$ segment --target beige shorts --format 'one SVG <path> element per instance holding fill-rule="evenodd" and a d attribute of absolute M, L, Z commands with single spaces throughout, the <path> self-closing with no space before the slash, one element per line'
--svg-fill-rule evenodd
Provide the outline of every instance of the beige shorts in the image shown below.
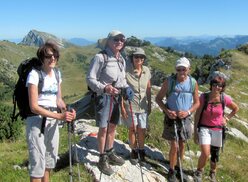
<path fill-rule="evenodd" d="M 26 120 L 26 137 L 28 146 L 29 158 L 29 173 L 31 177 L 34 177 L 39 178 L 44 176 L 45 168 L 50 169 L 55 168 L 56 163 L 58 154 L 59 139 L 59 135 L 58 122 L 57 120 L 51 118 L 47 118 L 46 123 L 45 129 L 44 130 L 44 134 L 41 134 L 42 117 L 40 116 L 31 116 L 33 117 L 28 117 Z"/>

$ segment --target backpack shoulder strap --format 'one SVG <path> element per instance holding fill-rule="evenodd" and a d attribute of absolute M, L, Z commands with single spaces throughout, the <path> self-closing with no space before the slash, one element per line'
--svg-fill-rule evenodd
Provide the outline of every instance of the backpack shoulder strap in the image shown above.
<path fill-rule="evenodd" d="M 168 85 L 167 90 L 166 97 L 168 98 L 173 91 L 176 84 L 176 74 L 173 74 L 167 78 L 167 87 Z"/>
<path fill-rule="evenodd" d="M 208 105 L 209 97 L 209 92 L 205 92 L 204 95 L 204 103 L 203 110 L 206 110 Z"/>
<path fill-rule="evenodd" d="M 56 66 L 55 68 L 53 68 L 56 79 L 59 84 L 60 77 L 59 79 L 59 70 Z"/>
<path fill-rule="evenodd" d="M 189 75 L 191 86 L 191 90 L 192 94 L 195 92 L 196 80 L 190 75 Z"/>
<path fill-rule="evenodd" d="M 204 100 L 204 104 L 200 114 L 199 120 L 197 125 L 198 129 L 199 127 L 201 124 L 200 125 L 201 120 L 204 110 L 206 110 L 208 105 L 209 97 L 209 92 L 205 92 L 204 94 L 203 92 Z"/>
<path fill-rule="evenodd" d="M 220 100 L 222 105 L 223 112 L 223 116 L 224 116 L 225 106 L 226 105 L 225 100 L 225 94 L 222 92 L 220 96 Z"/>
<path fill-rule="evenodd" d="M 41 93 L 42 91 L 43 86 L 44 82 L 44 77 L 42 73 L 41 69 L 36 69 L 35 67 L 35 69 L 37 73 L 39 78 L 38 87 L 38 93 Z"/>
<path fill-rule="evenodd" d="M 107 65 L 108 60 L 108 56 L 106 50 L 101 50 L 99 53 L 103 55 L 104 60 L 104 64 L 102 68 L 103 69 L 105 69 Z"/>

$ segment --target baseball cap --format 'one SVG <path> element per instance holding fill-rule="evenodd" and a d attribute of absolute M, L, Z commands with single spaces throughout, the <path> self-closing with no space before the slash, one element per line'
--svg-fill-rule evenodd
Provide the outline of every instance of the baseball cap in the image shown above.
<path fill-rule="evenodd" d="M 190 61 L 185 57 L 183 57 L 179 59 L 176 61 L 176 67 L 180 67 L 181 66 L 186 68 L 190 67 Z"/>

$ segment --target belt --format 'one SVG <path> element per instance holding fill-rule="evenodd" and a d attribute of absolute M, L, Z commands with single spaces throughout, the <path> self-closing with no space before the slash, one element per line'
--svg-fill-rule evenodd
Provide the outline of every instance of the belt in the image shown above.
<path fill-rule="evenodd" d="M 56 107 L 52 107 L 40 106 L 47 110 L 54 112 L 54 111 L 58 111 L 58 108 Z"/>

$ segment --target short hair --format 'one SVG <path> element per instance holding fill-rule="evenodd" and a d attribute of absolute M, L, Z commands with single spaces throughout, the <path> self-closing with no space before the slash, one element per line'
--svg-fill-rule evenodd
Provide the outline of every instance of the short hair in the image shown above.
<path fill-rule="evenodd" d="M 48 57 L 48 51 L 51 50 L 56 58 L 57 58 L 57 62 L 59 60 L 59 56 L 60 56 L 59 52 L 59 48 L 58 47 L 55 43 L 51 42 L 44 42 L 46 43 L 42 45 L 37 51 L 37 56 L 39 60 L 43 63 L 44 60 L 47 55 Z"/>
<path fill-rule="evenodd" d="M 226 81 L 225 78 L 224 78 L 220 76 L 217 76 L 213 78 L 210 82 L 210 90 L 212 90 L 212 85 L 215 83 L 221 84 L 222 85 L 222 89 L 221 92 L 224 92 L 225 90 L 226 85 Z"/>

